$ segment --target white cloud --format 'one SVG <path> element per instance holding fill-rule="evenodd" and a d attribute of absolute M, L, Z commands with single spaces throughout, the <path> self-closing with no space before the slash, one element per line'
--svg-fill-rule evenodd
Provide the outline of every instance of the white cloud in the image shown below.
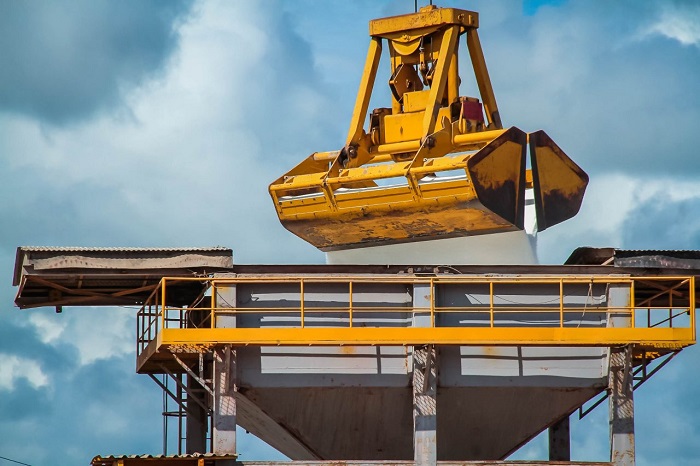
<path fill-rule="evenodd" d="M 0 156 L 8 166 L 32 175 L 34 183 L 42 183 L 68 198 L 76 218 L 65 218 L 66 228 L 75 228 L 75 241 L 86 235 L 77 231 L 80 223 L 131 232 L 127 236 L 147 244 L 170 245 L 245 245 L 238 258 L 266 257 L 268 261 L 278 261 L 287 254 L 299 261 L 312 250 L 281 229 L 267 191 L 268 184 L 313 151 L 334 147 L 324 116 L 331 104 L 312 67 L 303 67 L 312 60 L 301 39 L 289 31 L 289 20 L 270 7 L 255 7 L 240 3 L 204 2 L 197 7 L 197 16 L 181 28 L 181 47 L 164 79 L 150 83 L 128 95 L 133 118 L 105 116 L 78 127 L 48 130 L 30 119 L 8 118 L 0 127 Z M 31 192 L 19 202 L 42 201 L 40 192 Z M 297 244 L 293 247 L 270 249 L 270 245 Z M 259 230 L 266 230 L 270 236 L 261 239 Z M 70 193 L 80 185 L 82 193 Z"/>
<path fill-rule="evenodd" d="M 558 264 L 563 262 L 575 248 L 580 246 L 626 248 L 631 246 L 624 244 L 625 236 L 633 215 L 653 215 L 653 212 L 639 211 L 639 207 L 653 201 L 674 203 L 700 198 L 700 184 L 692 180 L 681 180 L 666 176 L 655 178 L 645 178 L 617 173 L 607 175 L 601 174 L 592 178 L 587 189 L 582 207 L 578 215 L 572 219 L 538 234 L 538 254 L 541 262 Z M 687 220 L 682 225 L 689 225 Z M 674 226 L 667 224 L 667 229 Z M 684 248 L 679 244 L 678 249 Z"/>
<path fill-rule="evenodd" d="M 2 352 L 0 355 L 0 389 L 9 390 L 13 390 L 18 379 L 25 379 L 33 388 L 39 388 L 47 386 L 49 382 L 49 378 L 43 371 L 40 365 L 37 361 Z"/>
<path fill-rule="evenodd" d="M 35 327 L 38 338 L 42 343 L 49 344 L 56 342 L 63 334 L 67 326 L 66 320 L 44 313 L 31 313 L 28 318 L 28 322 Z"/>
<path fill-rule="evenodd" d="M 93 307 L 84 308 L 66 308 L 63 313 L 57 314 L 52 310 L 31 310 L 27 321 L 29 326 L 33 327 L 39 340 L 44 343 L 58 350 L 66 346 L 71 346 L 76 350 L 78 357 L 78 364 L 82 366 L 102 360 L 134 354 L 134 321 L 135 309 L 128 309 Z"/>
<path fill-rule="evenodd" d="M 643 30 L 642 36 L 661 36 L 675 40 L 686 46 L 693 45 L 700 47 L 700 4 L 686 3 L 675 3 L 667 2 L 659 5 L 660 9 L 657 20 L 654 23 Z"/>

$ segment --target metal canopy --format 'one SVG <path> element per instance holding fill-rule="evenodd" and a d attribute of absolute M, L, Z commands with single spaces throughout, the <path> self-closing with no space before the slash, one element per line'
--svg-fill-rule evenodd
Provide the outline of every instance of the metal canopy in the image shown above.
<path fill-rule="evenodd" d="M 635 269 L 652 269 L 693 271 L 695 275 L 700 274 L 700 251 L 694 250 L 628 250 L 608 248 L 578 247 L 570 256 L 564 264 L 571 265 L 612 265 L 616 267 Z"/>
<path fill-rule="evenodd" d="M 164 276 L 192 277 L 205 276 L 211 273 L 231 270 L 233 263 L 232 249 L 221 247 L 197 248 L 93 248 L 71 247 L 18 247 L 12 285 L 20 286 L 14 303 L 22 309 L 49 306 L 59 309 L 63 306 L 88 306 L 141 305 L 150 295 Z M 167 300 L 172 305 L 190 303 L 201 291 L 202 285 L 195 281 L 189 281 L 174 290 Z"/>
<path fill-rule="evenodd" d="M 648 256 L 647 267 L 638 267 L 626 258 L 623 266 L 618 257 L 627 252 L 613 249 L 580 248 L 575 251 L 565 265 L 507 266 L 482 265 L 456 266 L 416 265 L 411 267 L 391 265 L 233 265 L 233 251 L 229 248 L 221 247 L 199 248 L 96 248 L 74 247 L 18 247 L 12 284 L 19 287 L 15 303 L 19 308 L 78 306 L 142 305 L 164 277 L 204 277 L 215 272 L 230 272 L 238 274 L 277 274 L 281 273 L 302 274 L 366 274 L 370 273 L 391 274 L 429 274 L 451 272 L 458 274 L 561 274 L 565 275 L 625 273 L 641 276 L 649 274 L 664 275 L 677 273 L 688 274 L 687 263 L 682 265 L 678 262 L 650 263 L 651 259 L 669 255 L 670 251 L 632 251 L 637 256 Z M 204 282 L 184 281 L 178 286 L 171 285 L 166 304 L 173 306 L 190 304 L 204 288 Z"/>
<path fill-rule="evenodd" d="M 229 454 L 222 454 L 216 455 L 209 453 L 203 454 L 167 455 L 143 455 L 97 456 L 92 459 L 91 466 L 149 466 L 155 464 L 185 466 L 213 466 L 219 464 L 231 464 L 237 457 L 237 455 Z"/>

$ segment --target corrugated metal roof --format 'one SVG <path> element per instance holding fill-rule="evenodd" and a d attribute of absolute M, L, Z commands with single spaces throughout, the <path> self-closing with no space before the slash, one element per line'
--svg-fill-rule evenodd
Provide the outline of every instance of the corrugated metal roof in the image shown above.
<path fill-rule="evenodd" d="M 204 459 L 206 464 L 216 464 L 216 460 L 236 460 L 237 454 L 230 454 L 199 453 L 193 454 L 154 455 L 150 454 L 138 455 L 113 455 L 103 456 L 99 455 L 93 458 L 91 462 L 91 466 L 110 466 L 118 462 L 122 462 L 125 466 L 131 464 L 141 464 L 145 462 L 152 463 L 167 463 L 176 462 L 185 464 Z"/>
<path fill-rule="evenodd" d="M 567 265 L 608 265 L 625 268 L 673 269 L 696 270 L 700 271 L 700 250 L 631 250 L 608 248 L 581 247 L 576 249 L 566 261 Z"/>
<path fill-rule="evenodd" d="M 615 257 L 627 257 L 650 256 L 663 256 L 687 259 L 700 259 L 700 250 L 629 250 L 615 249 Z"/>
<path fill-rule="evenodd" d="M 625 267 L 673 269 L 700 271 L 700 251 L 688 250 L 616 250 L 614 257 L 614 264 L 619 267 Z"/>
<path fill-rule="evenodd" d="M 139 459 L 162 458 L 176 459 L 181 458 L 224 458 L 228 459 L 237 458 L 238 454 L 225 454 L 203 453 L 196 453 L 192 454 L 172 454 L 168 455 L 160 454 L 124 455 L 112 455 L 104 456 L 98 455 L 92 460 L 99 459 L 107 460 L 124 459 Z"/>
<path fill-rule="evenodd" d="M 62 246 L 58 247 L 50 246 L 22 246 L 17 249 L 26 252 L 208 252 L 231 251 L 231 248 L 221 246 L 205 247 L 174 247 L 170 248 L 162 247 L 79 247 L 68 247 Z"/>
<path fill-rule="evenodd" d="M 128 248 L 62 247 L 18 247 L 12 284 L 19 287 L 15 302 L 20 308 L 79 305 L 86 306 L 129 305 L 141 305 L 158 285 L 161 279 L 166 276 L 179 277 L 203 276 L 211 273 L 230 270 L 233 264 L 233 252 L 230 248 L 220 247 L 158 248 Z M 178 285 L 178 291 L 171 301 L 187 305 L 201 292 L 202 283 L 191 282 Z"/>

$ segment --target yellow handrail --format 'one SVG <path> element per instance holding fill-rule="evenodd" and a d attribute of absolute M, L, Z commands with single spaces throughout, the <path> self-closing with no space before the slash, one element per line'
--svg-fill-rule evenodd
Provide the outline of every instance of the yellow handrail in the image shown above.
<path fill-rule="evenodd" d="M 163 278 L 158 289 L 144 305 L 137 320 L 140 352 L 161 333 L 194 331 L 214 332 L 222 330 L 216 327 L 216 315 L 251 315 L 271 316 L 298 312 L 298 325 L 291 321 L 275 327 L 226 329 L 240 336 L 239 344 L 261 344 L 277 332 L 277 344 L 370 344 L 390 341 L 401 341 L 401 334 L 406 334 L 405 341 L 427 341 L 434 336 L 436 341 L 459 344 L 461 337 L 468 345 L 481 340 L 477 332 L 483 333 L 485 341 L 492 339 L 493 343 L 516 342 L 535 345 L 539 334 L 543 344 L 579 345 L 589 341 L 591 347 L 615 340 L 605 335 L 622 335 L 633 344 L 665 347 L 686 346 L 695 342 L 695 276 L 630 277 L 597 275 L 593 276 L 538 276 L 534 277 L 467 275 L 433 276 L 292 276 L 248 276 L 229 278 Z M 271 285 L 295 282 L 299 287 L 298 302 L 286 300 L 266 307 L 249 307 L 235 303 L 221 303 L 215 298 L 219 290 L 232 286 Z M 209 328 L 188 329 L 184 317 L 191 307 L 169 305 L 167 289 L 188 281 L 200 281 L 213 292 L 210 307 L 197 307 L 197 311 L 210 311 Z M 430 286 L 429 307 L 417 309 L 410 299 L 398 305 L 364 304 L 356 297 L 367 289 L 364 285 L 399 285 L 411 286 L 421 284 Z M 574 285 L 596 285 L 616 285 L 626 287 L 631 297 L 626 306 L 610 308 L 600 294 L 600 302 L 577 303 L 572 297 L 585 296 L 579 287 L 579 293 L 567 292 Z M 488 302 L 463 305 L 459 303 L 437 305 L 437 297 L 443 288 L 452 285 L 476 286 L 478 297 L 488 293 Z M 430 326 L 420 329 L 365 320 L 358 324 L 363 315 L 380 314 L 407 314 L 430 311 Z M 346 296 L 329 305 L 310 305 L 308 296 L 326 292 L 323 285 L 347 284 L 346 292 L 333 291 L 334 296 Z M 623 328 L 605 327 L 612 313 L 630 317 L 628 326 Z M 550 300 L 543 302 L 512 302 L 512 296 L 538 294 Z M 459 324 L 444 325 L 437 316 L 461 313 L 473 316 L 461 318 Z M 598 316 L 597 326 L 580 326 L 585 314 Z M 636 321 L 637 311 L 645 311 L 650 315 L 645 326 Z M 670 313 L 669 317 L 652 321 L 651 317 L 661 311 Z M 314 320 L 312 326 L 308 321 L 308 315 L 325 316 L 325 321 Z M 388 340 L 376 336 L 376 330 L 385 329 Z M 170 328 L 168 322 L 178 320 L 181 328 Z M 294 331 L 306 332 L 308 339 L 289 333 Z M 524 337 L 513 340 L 513 330 L 518 330 Z M 527 326 L 517 320 L 529 316 Z M 550 292 L 542 292 L 542 285 L 552 287 Z M 667 294 L 669 298 L 665 304 L 659 304 Z M 515 316 L 504 321 L 496 317 Z M 170 314 L 179 315 L 179 319 L 170 319 Z M 348 323 L 344 323 L 343 315 L 348 315 Z M 529 290 L 531 285 L 540 287 L 536 290 Z M 681 297 L 671 299 L 673 293 Z M 498 291 L 508 285 L 507 291 Z M 196 337 L 206 339 L 206 334 Z"/>

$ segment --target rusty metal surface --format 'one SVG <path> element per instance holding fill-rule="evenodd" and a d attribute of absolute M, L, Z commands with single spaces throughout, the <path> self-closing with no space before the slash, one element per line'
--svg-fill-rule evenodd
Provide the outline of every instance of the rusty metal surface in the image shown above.
<path fill-rule="evenodd" d="M 612 260 L 615 252 L 615 248 L 608 247 L 606 248 L 584 247 L 577 247 L 570 255 L 565 262 L 565 265 L 578 266 L 584 266 L 608 264 L 612 264 Z"/>
<path fill-rule="evenodd" d="M 325 388 L 269 388 L 243 387 L 242 391 L 247 398 L 322 458 L 341 460 L 345 459 L 382 460 L 409 460 L 413 458 L 412 426 L 412 387 L 401 388 L 347 387 Z M 600 392 L 601 388 L 501 387 L 473 387 L 469 388 L 439 388 L 437 400 L 437 455 L 440 460 L 504 458 L 561 417 Z M 254 432 L 264 438 L 266 432 Z M 483 464 L 501 464 L 496 461 Z"/>
<path fill-rule="evenodd" d="M 350 275 L 371 274 L 404 274 L 431 275 L 441 273 L 468 274 L 481 275 L 487 274 L 500 275 L 571 275 L 579 276 L 586 275 L 625 274 L 638 276 L 653 275 L 688 275 L 687 270 L 672 268 L 656 267 L 652 268 L 616 266 L 612 264 L 607 265 L 595 264 L 535 265 L 462 265 L 417 263 L 412 265 L 379 264 L 373 265 L 333 264 L 280 264 L 276 265 L 258 264 L 236 264 L 230 269 L 231 273 L 238 276 L 250 274 L 260 275 L 271 274 L 346 274 Z"/>
<path fill-rule="evenodd" d="M 589 179 L 588 175 L 561 150 L 545 132 L 540 130 L 529 135 L 533 182 L 538 231 L 542 231 L 551 226 L 555 225 L 575 216 L 579 211 Z"/>
<path fill-rule="evenodd" d="M 196 466 L 214 466 L 227 462 L 232 463 L 237 457 L 237 455 L 225 455 L 209 453 L 198 454 L 164 455 L 152 455 L 148 454 L 140 455 L 109 455 L 103 456 L 99 455 L 94 457 L 91 462 L 91 466 L 131 466 L 152 465 L 156 464 L 167 465 L 175 464 L 179 466 L 185 466 L 189 465 Z"/>
<path fill-rule="evenodd" d="M 228 462 L 235 466 L 415 466 L 415 461 L 345 461 L 341 460 L 319 461 L 236 461 L 231 463 L 232 459 L 229 455 L 220 455 L 204 454 L 202 455 L 171 455 L 167 456 L 159 455 L 140 455 L 96 457 L 90 465 L 95 466 L 114 466 L 121 460 L 125 466 L 138 466 L 142 462 L 148 465 L 155 465 L 159 464 L 166 465 L 175 464 L 180 465 L 189 464 L 199 464 L 193 461 L 202 461 L 205 466 L 214 466 Z M 437 466 L 613 466 L 610 462 L 554 461 L 438 461 Z"/>
<path fill-rule="evenodd" d="M 286 430 L 293 433 L 298 440 L 322 459 L 347 460 L 353 459 L 378 460 L 413 459 L 412 388 L 342 387 L 331 388 L 321 387 L 260 389 L 248 386 L 239 388 L 241 392 L 259 408 Z M 268 431 L 256 432 L 265 440 Z M 287 455 L 291 451 L 281 451 Z"/>
<path fill-rule="evenodd" d="M 633 250 L 616 250 L 614 256 L 614 265 L 624 267 L 655 268 L 671 268 L 689 270 L 700 270 L 700 251 L 674 251 L 652 250 L 641 251 Z"/>
<path fill-rule="evenodd" d="M 182 276 L 193 276 L 190 269 L 182 271 L 168 269 L 160 272 L 148 272 L 119 275 L 115 274 L 47 274 L 35 275 L 30 273 L 23 276 L 15 301 L 16 305 L 22 309 L 63 306 L 135 306 L 142 305 L 158 285 L 164 273 L 169 276 L 172 271 Z M 202 285 L 192 282 L 177 287 L 167 300 L 173 305 L 182 305 L 191 303 L 202 290 Z"/>
<path fill-rule="evenodd" d="M 34 307 L 140 305 L 145 301 L 164 276 L 189 277 L 230 270 L 233 263 L 233 253 L 231 249 L 222 247 L 200 248 L 94 248 L 72 247 L 18 247 L 12 284 L 20 286 L 14 303 L 22 309 Z M 202 289 L 196 282 L 179 287 L 170 298 L 173 303 L 190 303 Z"/>
<path fill-rule="evenodd" d="M 526 148 L 527 135 L 517 128 L 512 127 L 470 158 L 467 164 L 470 178 L 480 202 L 488 209 L 514 225 L 519 229 L 524 229 L 525 189 Z"/>
<path fill-rule="evenodd" d="M 105 269 L 109 270 L 120 269 L 156 269 L 188 267 L 203 267 L 228 268 L 233 265 L 233 252 L 230 248 L 220 247 L 185 248 L 131 248 L 109 247 L 105 248 L 83 247 L 47 247 L 23 246 L 17 248 L 13 282 L 15 286 L 19 284 L 24 268 L 35 270 L 90 269 Z"/>
<path fill-rule="evenodd" d="M 574 275 L 612 273 L 633 273 L 637 275 L 671 273 L 663 269 L 626 268 L 620 267 L 582 265 L 568 266 L 522 266 L 500 265 L 464 266 L 419 265 L 412 266 L 398 265 L 260 265 L 254 264 L 234 265 L 229 268 L 218 268 L 190 263 L 187 267 L 158 269 L 151 269 L 89 268 L 36 270 L 32 265 L 23 266 L 23 258 L 16 263 L 15 286 L 20 285 L 15 303 L 21 308 L 62 305 L 70 306 L 123 305 L 139 305 L 143 303 L 157 283 L 165 276 L 184 277 L 213 272 L 230 272 L 236 275 L 299 274 L 323 275 L 328 274 L 429 274 L 444 273 L 467 274 L 570 274 Z M 201 288 L 193 284 L 169 295 L 172 304 L 191 302 L 197 295 Z"/>
<path fill-rule="evenodd" d="M 438 461 L 437 466 L 546 466 L 612 466 L 612 463 L 606 462 L 564 461 L 530 461 L 524 460 L 522 461 Z M 416 465 L 414 461 L 334 461 L 302 461 L 280 462 L 255 462 L 249 461 L 236 463 L 237 466 L 411 466 Z"/>
<path fill-rule="evenodd" d="M 679 271 L 686 274 L 688 270 L 700 271 L 700 251 L 694 250 L 629 250 L 609 248 L 580 247 L 573 251 L 564 264 L 568 266 L 573 265 L 583 266 L 598 265 L 611 265 L 616 268 L 627 269 L 631 271 L 642 270 Z"/>

